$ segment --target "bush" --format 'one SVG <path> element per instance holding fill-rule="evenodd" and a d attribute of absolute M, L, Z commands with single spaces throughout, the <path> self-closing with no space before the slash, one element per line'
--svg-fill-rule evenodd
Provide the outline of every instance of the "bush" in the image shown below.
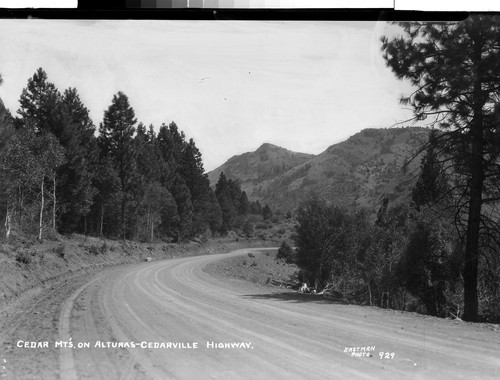
<path fill-rule="evenodd" d="M 101 249 L 98 247 L 94 245 L 92 245 L 87 247 L 87 251 L 91 254 L 96 255 L 96 256 L 100 254 L 101 253 Z"/>
<path fill-rule="evenodd" d="M 44 236 L 47 240 L 54 241 L 59 241 L 59 237 L 58 232 L 51 228 L 46 228 L 48 229 L 44 230 Z"/>
<path fill-rule="evenodd" d="M 267 223 L 263 222 L 260 222 L 256 224 L 256 228 L 259 229 L 267 229 L 268 227 Z"/>
<path fill-rule="evenodd" d="M 16 254 L 16 261 L 25 264 L 30 264 L 32 260 L 31 254 L 25 251 L 21 251 Z"/>
<path fill-rule="evenodd" d="M 246 237 L 252 237 L 254 233 L 254 225 L 252 222 L 248 221 L 247 221 L 244 226 L 243 229 L 243 233 L 244 233 Z"/>
<path fill-rule="evenodd" d="M 284 260 L 288 263 L 292 263 L 294 260 L 294 251 L 293 249 L 287 242 L 283 241 L 280 248 L 279 249 L 276 258 L 279 260 Z"/>
<path fill-rule="evenodd" d="M 101 254 L 105 254 L 107 251 L 107 245 L 105 240 L 100 248 L 100 252 Z"/>
<path fill-rule="evenodd" d="M 65 258 L 65 245 L 60 244 L 52 250 L 58 256 L 61 258 Z"/>
<path fill-rule="evenodd" d="M 255 255 L 251 253 L 248 253 L 248 257 L 253 258 L 255 257 Z"/>

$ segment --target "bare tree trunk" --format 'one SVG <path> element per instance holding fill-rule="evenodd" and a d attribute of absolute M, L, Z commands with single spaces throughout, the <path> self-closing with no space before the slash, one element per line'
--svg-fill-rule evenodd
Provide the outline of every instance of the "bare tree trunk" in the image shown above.
<path fill-rule="evenodd" d="M 10 212 L 8 203 L 7 202 L 6 216 L 5 223 L 6 239 L 8 242 L 10 234 L 11 230 L 11 212 Z"/>
<path fill-rule="evenodd" d="M 370 281 L 368 281 L 368 288 L 369 298 L 369 302 L 370 306 L 373 306 L 372 299 L 372 294 Z"/>
<path fill-rule="evenodd" d="M 55 232 L 56 228 L 56 176 L 54 172 L 53 179 L 53 202 L 52 223 L 52 227 Z"/>
<path fill-rule="evenodd" d="M 42 239 L 43 223 L 43 218 L 44 198 L 44 178 L 42 178 L 41 185 L 41 203 L 39 219 L 39 234 L 38 239 L 40 240 Z"/>

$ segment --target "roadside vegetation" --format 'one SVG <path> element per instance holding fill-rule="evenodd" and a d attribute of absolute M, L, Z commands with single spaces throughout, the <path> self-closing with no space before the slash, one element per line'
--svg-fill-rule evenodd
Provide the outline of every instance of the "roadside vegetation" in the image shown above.
<path fill-rule="evenodd" d="M 304 277 L 316 289 L 332 286 L 346 297 L 388 308 L 417 310 L 431 315 L 460 317 L 467 321 L 500 321 L 500 213 L 498 207 L 500 200 L 500 102 L 500 49 L 497 43 L 500 32 L 500 18 L 493 16 L 473 15 L 462 21 L 441 23 L 425 22 L 400 22 L 401 35 L 382 38 L 382 48 L 386 64 L 398 78 L 408 80 L 415 88 L 410 95 L 401 99 L 402 104 L 412 107 L 415 121 L 428 120 L 433 129 L 421 151 L 425 153 L 410 204 L 391 205 L 387 198 L 382 201 L 375 222 L 369 219 L 370 210 L 327 205 L 318 198 L 303 204 L 298 213 L 297 262 L 302 269 Z"/>

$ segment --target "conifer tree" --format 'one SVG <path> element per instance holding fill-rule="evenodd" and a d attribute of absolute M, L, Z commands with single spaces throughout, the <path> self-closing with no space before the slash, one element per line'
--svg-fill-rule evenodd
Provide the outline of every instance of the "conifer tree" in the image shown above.
<path fill-rule="evenodd" d="M 53 83 L 48 82 L 47 73 L 40 67 L 35 74 L 28 80 L 27 87 L 23 89 L 20 99 L 20 109 L 17 111 L 20 116 L 18 120 L 24 127 L 31 128 L 38 133 L 49 131 L 59 138 L 63 133 L 66 120 L 62 109 L 61 96 L 59 92 Z"/>
<path fill-rule="evenodd" d="M 63 228 L 67 231 L 74 231 L 88 214 L 93 203 L 96 190 L 92 183 L 96 174 L 99 156 L 98 151 L 97 141 L 94 135 L 95 131 L 95 126 L 90 118 L 88 109 L 84 106 L 75 88 L 68 88 L 61 97 L 69 117 L 69 121 L 60 141 L 65 149 L 66 162 L 60 169 L 62 179 L 60 183 L 62 201 L 65 207 L 61 217 Z"/>
<path fill-rule="evenodd" d="M 250 203 L 248 199 L 247 195 L 245 191 L 241 191 L 241 196 L 239 200 L 239 215 L 248 215 L 250 212 Z"/>
<path fill-rule="evenodd" d="M 435 141 L 435 146 L 452 159 L 447 168 L 462 178 L 460 185 L 455 187 L 457 218 L 465 227 L 464 284 L 464 320 L 476 321 L 478 317 L 478 271 L 480 254 L 481 236 L 498 235 L 500 226 L 483 212 L 485 207 L 493 207 L 500 199 L 499 177 L 500 171 L 497 161 L 500 149 L 492 137 L 498 136 L 499 125 L 496 111 L 500 94 L 500 48 L 498 41 L 500 34 L 500 17 L 488 15 L 473 15 L 462 21 L 445 23 L 423 22 L 399 22 L 403 34 L 390 39 L 386 36 L 382 40 L 385 61 L 399 79 L 407 79 L 416 88 L 410 95 L 402 99 L 403 103 L 413 107 L 415 118 L 421 120 L 431 116 L 443 133 Z"/>
<path fill-rule="evenodd" d="M 189 190 L 183 178 L 178 173 L 173 184 L 171 193 L 175 200 L 177 207 L 178 216 L 177 235 L 176 241 L 182 241 L 193 236 L 193 207 Z"/>
<path fill-rule="evenodd" d="M 232 196 L 232 192 L 230 184 L 230 180 L 228 180 L 223 172 L 222 172 L 219 177 L 215 190 L 215 194 L 221 210 L 222 216 L 221 233 L 225 234 L 231 229 L 234 219 L 237 215 L 237 211 L 234 205 Z"/>
<path fill-rule="evenodd" d="M 425 205 L 435 205 L 445 194 L 448 188 L 443 167 L 437 154 L 434 140 L 436 139 L 436 129 L 430 132 L 428 145 L 423 158 L 422 157 L 421 171 L 418 179 L 412 192 L 412 199 L 418 210 Z"/>
<path fill-rule="evenodd" d="M 123 92 L 119 92 L 113 96 L 111 104 L 104 114 L 104 118 L 99 130 L 101 138 L 101 149 L 104 155 L 108 155 L 111 158 L 119 179 L 122 196 L 120 208 L 121 233 L 124 240 L 131 229 L 129 224 L 133 211 L 128 209 L 136 206 L 137 198 L 136 192 L 139 180 L 136 169 L 136 159 L 137 153 L 134 146 L 133 137 L 135 130 L 136 119 L 134 110 L 129 103 L 128 97 Z"/>

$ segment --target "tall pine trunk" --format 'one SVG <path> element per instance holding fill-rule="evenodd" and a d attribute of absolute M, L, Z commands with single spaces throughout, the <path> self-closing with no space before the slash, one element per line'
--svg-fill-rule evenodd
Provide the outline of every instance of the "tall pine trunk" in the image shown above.
<path fill-rule="evenodd" d="M 478 266 L 479 248 L 481 217 L 482 197 L 484 177 L 483 154 L 484 150 L 483 127 L 483 106 L 485 101 L 481 85 L 480 76 L 476 74 L 477 78 L 474 87 L 474 116 L 469 134 L 471 138 L 472 150 L 472 154 L 470 160 L 470 192 L 464 263 L 463 275 L 464 281 L 464 311 L 463 320 L 468 321 L 476 321 L 478 316 L 478 293 L 477 288 Z M 475 58 L 477 64 L 481 59 L 481 51 L 478 47 Z"/>

